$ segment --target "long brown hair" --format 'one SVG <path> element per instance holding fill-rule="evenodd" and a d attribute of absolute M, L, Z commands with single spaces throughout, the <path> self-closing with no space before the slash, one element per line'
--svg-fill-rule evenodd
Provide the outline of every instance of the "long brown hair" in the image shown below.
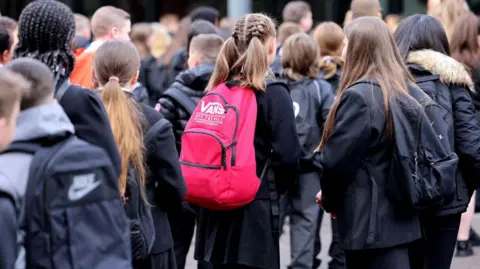
<path fill-rule="evenodd" d="M 381 19 L 374 17 L 362 17 L 354 20 L 345 27 L 345 34 L 348 41 L 346 60 L 338 90 L 336 100 L 333 105 L 326 121 L 324 131 L 323 138 L 320 145 L 320 150 L 324 147 L 327 140 L 333 131 L 336 112 L 343 92 L 351 85 L 357 81 L 364 79 L 373 79 L 378 82 L 383 93 L 384 105 L 386 116 L 386 128 L 389 135 L 391 136 L 393 132 L 393 126 L 390 118 L 389 101 L 392 96 L 409 96 L 408 91 L 408 86 L 413 80 L 398 51 L 394 40 L 387 26 Z"/>
<path fill-rule="evenodd" d="M 250 87 L 257 90 L 264 90 L 265 86 L 265 76 L 268 69 L 268 53 L 265 44 L 270 38 L 275 38 L 276 34 L 275 25 L 272 19 L 262 14 L 257 13 L 253 14 L 246 14 L 237 21 L 234 28 L 232 36 L 227 39 L 222 48 L 218 56 L 215 67 L 207 88 L 209 90 L 231 78 L 235 78 L 241 81 L 241 86 L 246 87 Z"/>
<path fill-rule="evenodd" d="M 479 34 L 480 26 L 480 21 L 476 15 L 470 12 L 460 17 L 455 25 L 450 43 L 451 55 L 453 58 L 467 66 L 470 70 L 469 71 L 476 69 L 478 62 L 479 57 L 480 49 L 477 39 Z"/>
<path fill-rule="evenodd" d="M 342 28 L 337 24 L 333 22 L 323 22 L 316 27 L 312 35 L 317 44 L 320 54 L 319 52 L 320 71 L 324 72 L 323 78 L 328 79 L 332 77 L 336 74 L 338 67 L 343 65 L 343 61 L 341 58 L 341 52 L 343 48 L 343 42 L 345 35 Z"/>
<path fill-rule="evenodd" d="M 163 63 L 163 65 L 167 66 L 169 65 L 174 54 L 179 50 L 187 45 L 188 37 L 188 33 L 191 25 L 191 21 L 190 17 L 184 17 L 180 22 L 179 27 L 176 33 L 174 34 L 173 39 L 169 47 L 166 51 L 161 57 L 159 60 Z"/>
<path fill-rule="evenodd" d="M 298 33 L 291 36 L 287 39 L 282 47 L 282 55 L 281 60 L 284 70 L 282 71 L 285 76 L 292 80 L 300 80 L 305 77 L 312 78 L 312 79 L 317 77 L 319 72 L 318 57 L 318 49 L 316 43 L 310 36 L 305 33 Z"/>
<path fill-rule="evenodd" d="M 120 191 L 123 196 L 125 194 L 128 171 L 130 164 L 137 170 L 140 184 L 143 187 L 146 180 L 146 173 L 144 153 L 145 149 L 143 141 L 143 129 L 145 121 L 136 102 L 126 94 L 122 87 L 130 84 L 137 74 L 140 66 L 140 60 L 139 55 L 134 45 L 127 41 L 115 40 L 111 40 L 105 42 L 96 52 L 94 58 L 94 67 L 95 77 L 100 85 L 104 85 L 100 95 L 105 106 L 112 128 L 115 140 L 120 152 L 122 168 L 119 180 Z M 143 188 L 141 188 L 141 193 L 142 197 L 146 202 L 146 196 Z"/>

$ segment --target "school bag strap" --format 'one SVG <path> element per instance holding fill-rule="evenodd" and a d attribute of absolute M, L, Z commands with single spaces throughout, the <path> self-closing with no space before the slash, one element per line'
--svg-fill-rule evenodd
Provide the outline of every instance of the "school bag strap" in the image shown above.
<path fill-rule="evenodd" d="M 172 99 L 179 104 L 182 108 L 186 110 L 189 115 L 191 115 L 194 111 L 197 105 L 185 92 L 178 88 L 174 87 L 166 91 L 163 95 L 168 97 Z"/>
<path fill-rule="evenodd" d="M 144 136 L 144 140 L 146 145 L 150 142 L 156 137 L 158 133 L 165 125 L 166 124 L 170 122 L 164 118 L 163 118 L 158 121 L 152 126 L 150 128 Z"/>
<path fill-rule="evenodd" d="M 55 95 L 55 99 L 59 102 L 60 102 L 67 91 L 70 88 L 71 84 L 70 80 L 68 79 L 66 79 L 61 85 L 57 91 L 56 91 Z"/>

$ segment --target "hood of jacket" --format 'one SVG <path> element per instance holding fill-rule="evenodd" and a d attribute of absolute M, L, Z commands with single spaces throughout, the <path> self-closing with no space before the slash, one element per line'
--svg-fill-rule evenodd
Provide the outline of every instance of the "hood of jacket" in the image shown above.
<path fill-rule="evenodd" d="M 193 90 L 198 91 L 204 91 L 207 86 L 214 69 L 215 65 L 213 62 L 208 64 L 201 64 L 195 67 L 189 69 L 181 73 L 177 76 L 176 81 Z"/>
<path fill-rule="evenodd" d="M 469 88 L 472 91 L 474 91 L 473 81 L 470 75 L 462 64 L 454 59 L 448 56 L 438 52 L 431 50 L 420 50 L 409 53 L 407 60 L 407 64 L 414 64 L 419 66 L 432 74 L 440 76 L 440 81 L 445 84 L 450 85 L 457 85 Z"/>
<path fill-rule="evenodd" d="M 45 137 L 60 136 L 70 133 L 74 134 L 74 127 L 63 109 L 59 104 L 55 103 L 56 104 L 45 104 L 22 111 L 17 118 L 15 133 L 13 141 L 27 141 Z"/>

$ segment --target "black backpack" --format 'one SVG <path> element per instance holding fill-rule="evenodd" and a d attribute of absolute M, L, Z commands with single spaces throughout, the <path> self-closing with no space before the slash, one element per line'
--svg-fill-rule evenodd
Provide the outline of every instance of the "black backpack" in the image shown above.
<path fill-rule="evenodd" d="M 434 101 L 422 90 L 417 87 L 410 87 L 410 95 L 414 98 L 404 97 L 392 97 L 390 104 L 391 117 L 393 124 L 395 145 L 390 166 L 387 188 L 387 195 L 392 203 L 396 206 L 399 211 L 407 216 L 415 215 L 422 212 L 434 210 L 453 200 L 455 196 L 458 158 L 454 151 L 451 129 L 452 123 L 449 119 L 448 110 Z"/>
<path fill-rule="evenodd" d="M 172 87 L 163 93 L 163 96 L 171 98 L 174 101 L 179 105 L 187 112 L 189 116 L 191 116 L 195 109 L 197 105 L 197 103 L 189 96 L 183 91 L 181 89 L 174 87 Z"/>
<path fill-rule="evenodd" d="M 148 258 L 155 241 L 155 231 L 153 219 L 151 211 L 149 207 L 142 198 L 141 193 L 141 188 L 136 169 L 130 168 L 128 172 L 125 196 L 127 198 L 125 208 L 126 213 L 130 221 L 130 231 L 132 254 L 132 259 L 135 261 L 144 260 Z"/>
<path fill-rule="evenodd" d="M 30 167 L 24 205 L 27 210 L 20 227 L 25 234 L 26 264 L 28 269 L 66 268 L 92 269 L 131 268 L 131 256 L 128 220 L 123 207 L 123 202 L 119 192 L 118 181 L 110 159 L 104 150 L 80 139 L 74 135 L 70 136 L 44 139 L 36 141 L 16 142 L 9 147 L 6 152 L 20 152 L 34 155 Z"/>
<path fill-rule="evenodd" d="M 319 145 L 322 135 L 322 130 L 323 122 L 318 121 L 322 101 L 321 86 L 321 82 L 316 80 L 302 80 L 304 81 L 288 82 L 288 84 L 293 104 L 295 116 L 296 126 L 298 137 L 302 150 L 301 159 L 308 159 L 312 157 L 314 151 Z"/>

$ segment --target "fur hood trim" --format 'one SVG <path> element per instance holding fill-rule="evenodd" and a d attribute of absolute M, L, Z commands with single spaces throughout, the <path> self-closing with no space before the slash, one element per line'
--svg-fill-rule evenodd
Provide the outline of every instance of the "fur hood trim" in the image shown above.
<path fill-rule="evenodd" d="M 472 78 L 465 68 L 461 63 L 450 57 L 435 51 L 429 50 L 422 50 L 416 51 L 410 53 L 407 60 L 407 64 L 416 64 L 422 67 L 433 74 L 440 76 L 440 81 L 445 84 L 450 85 L 460 85 L 468 88 L 473 91 L 474 89 Z"/>

